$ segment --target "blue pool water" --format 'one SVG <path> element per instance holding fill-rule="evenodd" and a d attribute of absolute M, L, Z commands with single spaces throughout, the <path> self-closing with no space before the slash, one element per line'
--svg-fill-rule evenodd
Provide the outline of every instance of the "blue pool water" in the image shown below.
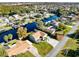
<path fill-rule="evenodd" d="M 12 29 L 10 30 L 9 30 L 5 32 L 1 33 L 0 38 L 0 44 L 2 42 L 6 42 L 4 40 L 4 36 L 9 34 L 13 34 L 13 39 L 14 39 L 18 38 L 17 33 L 17 29 Z M 37 28 L 37 24 L 34 22 L 32 23 L 30 23 L 23 26 L 24 27 L 28 29 L 26 30 L 30 32 L 31 31 L 35 31 L 33 30 Z M 55 14 L 55 16 L 52 16 L 48 18 L 43 19 L 42 21 L 45 22 L 57 19 L 58 18 Z"/>
<path fill-rule="evenodd" d="M 50 18 L 45 18 L 41 21 L 46 22 L 51 21 L 54 20 L 55 20 L 60 17 L 57 16 L 55 15 L 53 16 L 48 17 Z"/>
<path fill-rule="evenodd" d="M 27 24 L 23 27 L 27 28 L 27 30 L 28 32 L 33 31 L 35 31 L 33 30 L 37 28 L 37 26 L 36 22 L 34 22 L 32 23 Z"/>

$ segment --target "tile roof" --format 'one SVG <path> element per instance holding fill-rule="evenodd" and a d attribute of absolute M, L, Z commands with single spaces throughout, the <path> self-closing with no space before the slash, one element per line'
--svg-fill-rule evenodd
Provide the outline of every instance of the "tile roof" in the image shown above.
<path fill-rule="evenodd" d="M 11 48 L 6 50 L 6 52 L 7 52 L 9 56 L 16 55 L 27 51 L 28 49 L 29 47 L 30 49 L 30 45 L 25 41 L 18 41 L 15 46 Z"/>
<path fill-rule="evenodd" d="M 45 34 L 45 33 L 41 31 L 38 31 L 34 33 L 33 34 L 32 36 L 37 39 L 39 39 L 39 38 L 44 36 Z"/>

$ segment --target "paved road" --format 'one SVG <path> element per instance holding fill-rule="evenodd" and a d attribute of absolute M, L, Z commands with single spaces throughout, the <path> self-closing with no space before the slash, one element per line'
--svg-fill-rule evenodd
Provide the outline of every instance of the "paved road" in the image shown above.
<path fill-rule="evenodd" d="M 47 57 L 56 57 L 56 56 L 66 43 L 68 40 L 70 38 L 66 36 L 68 35 L 65 35 L 63 40 L 58 43 L 55 48 L 50 51 L 47 55 Z M 77 30 L 78 25 L 79 27 L 79 22 L 76 22 L 78 23 L 74 26 L 73 26 L 71 31 L 69 32 L 68 33 L 68 34 L 72 34 L 75 30 Z"/>

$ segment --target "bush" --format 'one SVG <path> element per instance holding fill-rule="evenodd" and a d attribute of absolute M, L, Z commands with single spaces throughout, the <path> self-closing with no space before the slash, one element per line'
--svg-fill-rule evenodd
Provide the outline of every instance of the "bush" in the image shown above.
<path fill-rule="evenodd" d="M 8 34 L 8 39 L 12 39 L 13 37 L 13 35 L 12 34 Z"/>

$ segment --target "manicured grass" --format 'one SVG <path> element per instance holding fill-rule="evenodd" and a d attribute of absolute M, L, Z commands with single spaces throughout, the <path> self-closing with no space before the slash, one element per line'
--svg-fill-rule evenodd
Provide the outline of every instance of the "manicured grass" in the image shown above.
<path fill-rule="evenodd" d="M 46 56 L 46 54 L 47 54 L 51 51 L 53 47 L 49 44 L 46 42 L 41 42 L 37 44 L 33 44 L 33 46 L 35 46 L 38 50 L 39 54 L 42 56 Z"/>
<path fill-rule="evenodd" d="M 27 52 L 16 55 L 16 57 L 34 57 L 34 55 L 28 51 Z"/>
<path fill-rule="evenodd" d="M 4 44 L 4 45 L 8 45 L 6 46 L 10 45 L 11 46 L 17 42 L 17 40 L 15 39 L 9 42 Z"/>
<path fill-rule="evenodd" d="M 57 57 L 66 57 L 61 53 L 64 53 L 62 50 L 66 49 L 70 49 L 75 51 L 75 49 L 76 51 L 78 47 L 77 40 L 73 39 L 69 39 L 61 51 L 57 54 Z"/>
<path fill-rule="evenodd" d="M 66 26 L 66 29 L 63 30 L 63 33 L 66 34 L 72 29 L 72 27 Z"/>
<path fill-rule="evenodd" d="M 77 41 L 78 40 L 73 39 L 69 39 L 66 44 L 65 43 L 64 49 L 69 49 L 76 50 L 78 46 Z"/>

